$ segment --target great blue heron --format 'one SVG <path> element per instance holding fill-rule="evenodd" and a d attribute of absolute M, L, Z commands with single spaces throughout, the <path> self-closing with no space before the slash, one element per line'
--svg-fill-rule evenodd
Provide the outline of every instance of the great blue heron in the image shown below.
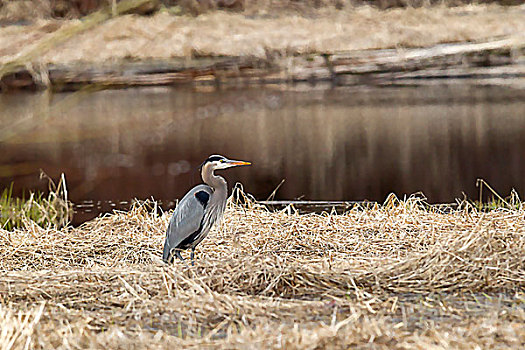
<path fill-rule="evenodd" d="M 192 266 L 194 263 L 194 254 L 195 248 L 207 235 L 214 224 L 222 219 L 227 201 L 227 185 L 226 180 L 222 177 L 214 174 L 214 170 L 224 169 L 237 166 L 250 165 L 250 162 L 231 160 L 219 155 L 211 155 L 201 166 L 201 174 L 204 184 L 198 185 L 190 190 L 182 199 L 177 206 L 170 220 L 167 230 L 163 252 L 163 260 L 167 263 L 172 263 L 175 256 L 183 261 L 180 251 L 191 248 L 191 255 Z"/>

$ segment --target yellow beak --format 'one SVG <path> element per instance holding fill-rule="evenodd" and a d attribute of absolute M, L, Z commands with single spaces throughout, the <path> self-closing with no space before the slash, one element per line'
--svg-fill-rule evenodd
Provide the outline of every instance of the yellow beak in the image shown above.
<path fill-rule="evenodd" d="M 240 166 L 247 165 L 251 165 L 251 162 L 242 161 L 238 161 L 234 160 L 229 162 L 231 165 Z"/>

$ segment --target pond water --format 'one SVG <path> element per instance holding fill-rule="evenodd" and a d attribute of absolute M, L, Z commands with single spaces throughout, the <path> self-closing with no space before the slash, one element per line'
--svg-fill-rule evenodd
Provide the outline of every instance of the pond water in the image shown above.
<path fill-rule="evenodd" d="M 155 197 L 167 204 L 179 198 L 192 186 L 201 181 L 196 168 L 208 155 L 218 153 L 232 158 L 252 161 L 254 166 L 223 171 L 230 185 L 239 182 L 258 199 L 266 199 L 281 182 L 285 181 L 276 193 L 275 199 L 344 200 L 383 200 L 392 191 L 400 197 L 422 191 L 430 202 L 450 202 L 465 195 L 478 199 L 477 178 L 483 178 L 499 193 L 507 196 L 513 187 L 523 196 L 525 189 L 525 91 L 502 88 L 452 85 L 435 87 L 303 89 L 299 87 L 283 89 L 278 87 L 221 89 L 169 88 L 141 88 L 105 91 L 86 91 L 54 94 L 49 92 L 0 94 L 0 185 L 8 185 L 14 181 L 18 195 L 25 189 L 46 188 L 46 184 L 38 179 L 39 168 L 54 178 L 65 172 L 71 199 L 76 202 L 87 200 L 103 202 Z"/>

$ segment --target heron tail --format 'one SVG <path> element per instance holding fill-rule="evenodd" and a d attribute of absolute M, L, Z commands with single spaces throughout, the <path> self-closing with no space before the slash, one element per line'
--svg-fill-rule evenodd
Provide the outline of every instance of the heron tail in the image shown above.
<path fill-rule="evenodd" d="M 170 245 L 169 244 L 168 240 L 167 238 L 164 245 L 163 254 L 163 260 L 164 262 L 169 264 L 173 263 L 174 259 L 174 254 L 172 254 Z"/>

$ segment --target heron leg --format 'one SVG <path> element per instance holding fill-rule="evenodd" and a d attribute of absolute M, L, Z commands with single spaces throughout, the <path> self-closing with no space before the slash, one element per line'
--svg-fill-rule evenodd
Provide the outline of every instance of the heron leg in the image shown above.
<path fill-rule="evenodd" d="M 180 252 L 180 250 L 175 250 L 175 254 L 177 258 L 179 258 L 182 262 L 186 262 L 185 261 L 181 255 Z"/>
<path fill-rule="evenodd" d="M 191 254 L 190 253 L 191 263 L 193 267 L 194 265 L 194 259 L 195 247 L 192 247 Z"/>

